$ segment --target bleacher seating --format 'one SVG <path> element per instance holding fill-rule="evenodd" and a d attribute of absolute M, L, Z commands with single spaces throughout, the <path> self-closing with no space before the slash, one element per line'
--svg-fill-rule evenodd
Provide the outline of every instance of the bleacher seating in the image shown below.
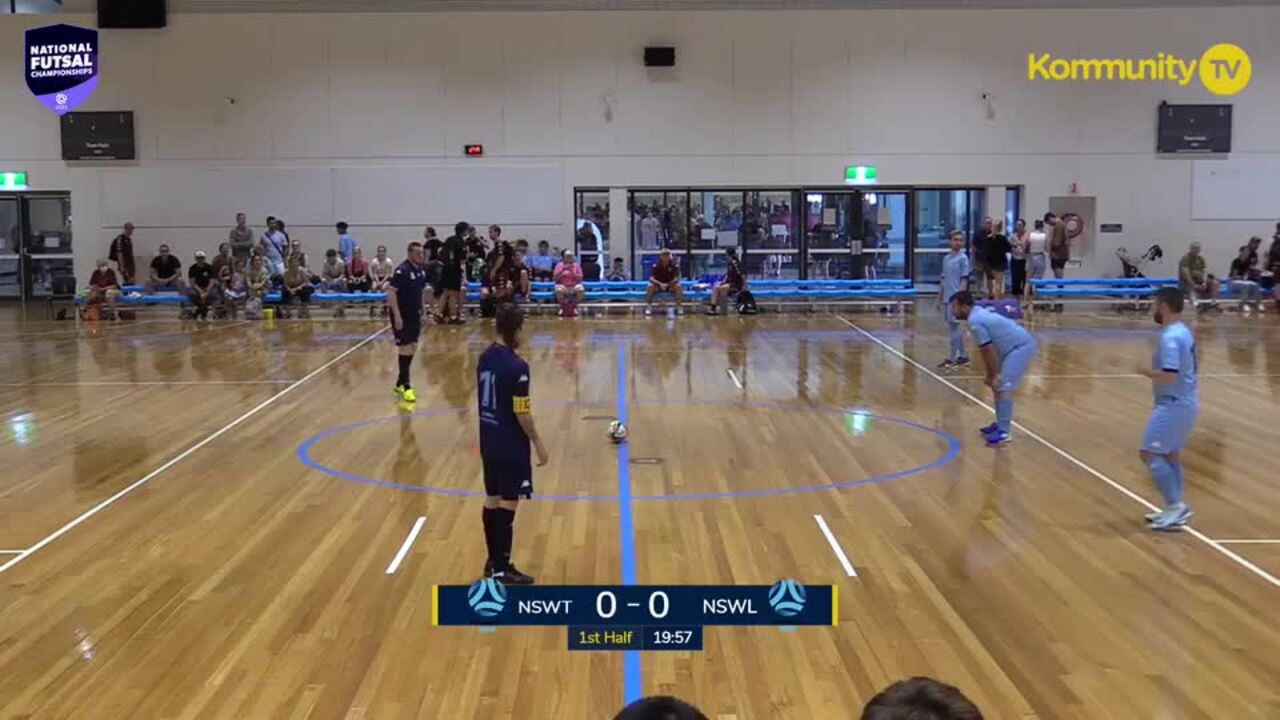
<path fill-rule="evenodd" d="M 1030 281 L 1037 299 L 1072 300 L 1078 301 L 1123 300 L 1141 300 L 1149 298 L 1162 287 L 1178 287 L 1178 278 L 1168 277 L 1164 278 L 1057 278 L 1034 279 Z"/>
<path fill-rule="evenodd" d="M 816 279 L 810 280 L 775 280 L 751 280 L 749 288 L 759 304 L 768 306 L 867 303 L 899 306 L 917 297 L 912 281 L 905 279 L 849 280 Z M 583 305 L 614 306 L 638 305 L 644 302 L 648 286 L 647 281 L 631 281 L 617 282 L 598 281 L 583 283 L 586 297 Z M 181 305 L 189 302 L 185 295 L 174 292 L 146 293 L 142 286 L 126 285 L 117 303 L 121 306 Z M 311 305 L 316 306 L 382 303 L 382 293 L 344 293 L 316 292 L 311 297 Z M 706 282 L 687 280 L 682 282 L 686 302 L 693 303 L 708 301 L 713 286 Z M 528 300 L 534 303 L 555 304 L 554 282 L 533 282 Z M 481 286 L 478 282 L 467 285 L 467 301 L 474 303 L 480 300 Z M 280 293 L 272 292 L 267 295 L 264 304 L 271 305 L 280 302 Z M 83 293 L 76 300 L 77 304 L 84 305 L 86 297 Z"/>

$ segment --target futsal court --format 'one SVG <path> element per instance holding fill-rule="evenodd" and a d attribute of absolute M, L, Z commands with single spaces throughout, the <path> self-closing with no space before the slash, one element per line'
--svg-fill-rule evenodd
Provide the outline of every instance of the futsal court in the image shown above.
<path fill-rule="evenodd" d="M 552 460 L 535 474 L 537 495 L 518 512 L 514 559 L 541 584 L 768 584 L 785 577 L 839 586 L 839 626 L 826 628 L 708 628 L 700 653 L 569 653 L 563 628 L 432 628 L 431 585 L 473 582 L 484 564 L 475 400 L 477 356 L 493 339 L 489 324 L 430 328 L 414 369 L 419 401 L 411 411 L 393 401 L 395 359 L 387 327 L 373 319 L 198 324 L 161 319 L 77 327 L 5 316 L 0 455 L 0 716 L 18 718 L 604 718 L 640 695 L 675 694 L 716 718 L 844 718 L 894 679 L 926 674 L 959 686 L 991 718 L 1272 718 L 1280 716 L 1280 524 L 1273 458 L 1280 435 L 1273 413 L 1280 386 L 1280 332 L 1269 318 L 1218 316 L 1196 321 L 1203 411 L 1185 458 L 1193 525 L 1180 533 L 1151 533 L 1141 519 L 1159 500 L 1135 454 L 1152 395 L 1136 368 L 1149 361 L 1155 329 L 1148 317 L 1078 310 L 1028 321 L 1042 348 L 1018 397 L 1014 444 L 989 450 L 976 432 L 992 415 L 977 367 L 939 376 L 931 369 L 947 350 L 946 326 L 923 303 L 917 313 L 530 320 L 522 353 L 531 366 L 533 409 Z M 630 442 L 615 447 L 604 430 L 615 417 L 629 425 Z"/>

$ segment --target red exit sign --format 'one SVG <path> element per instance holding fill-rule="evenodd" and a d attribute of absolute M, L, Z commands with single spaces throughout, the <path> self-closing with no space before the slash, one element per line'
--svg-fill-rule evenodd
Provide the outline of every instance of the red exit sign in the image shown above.
<path fill-rule="evenodd" d="M 464 154 L 467 156 L 482 156 L 484 152 L 483 144 L 468 144 L 464 146 Z"/>

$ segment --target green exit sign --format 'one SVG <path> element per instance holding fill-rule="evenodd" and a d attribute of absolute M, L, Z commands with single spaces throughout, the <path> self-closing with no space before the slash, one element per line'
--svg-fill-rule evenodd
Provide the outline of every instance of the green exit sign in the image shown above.
<path fill-rule="evenodd" d="M 28 189 L 27 172 L 20 172 L 0 171 L 0 191 L 11 191 L 24 190 Z"/>
<path fill-rule="evenodd" d="M 871 185 L 877 183 L 877 168 L 874 166 L 859 166 L 846 166 L 845 173 L 845 181 L 848 184 L 861 185 Z"/>

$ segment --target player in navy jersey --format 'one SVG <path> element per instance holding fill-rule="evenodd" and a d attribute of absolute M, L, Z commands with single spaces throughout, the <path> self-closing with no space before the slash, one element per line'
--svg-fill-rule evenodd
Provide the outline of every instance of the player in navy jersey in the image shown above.
<path fill-rule="evenodd" d="M 480 444 L 486 496 L 482 516 L 488 554 L 484 574 L 509 584 L 532 584 L 534 579 L 516 568 L 510 559 L 513 539 L 513 527 L 519 499 L 531 497 L 533 493 L 531 447 L 537 453 L 537 466 L 545 466 L 549 457 L 539 436 L 530 409 L 530 367 L 517 353 L 524 319 L 523 312 L 514 304 L 504 304 L 498 308 L 495 324 L 499 337 L 480 357 L 477 368 Z"/>
<path fill-rule="evenodd" d="M 1033 336 L 1017 322 L 985 307 L 975 307 L 972 294 L 966 290 L 953 294 L 950 303 L 953 316 L 968 323 L 971 333 L 983 359 L 986 373 L 985 383 L 993 389 L 996 422 L 980 429 L 989 446 L 994 447 L 1008 444 L 1012 438 L 1011 432 L 1014 407 L 1013 394 L 1020 385 L 1030 363 L 1034 358 L 1037 344 Z"/>
<path fill-rule="evenodd" d="M 410 368 L 421 334 L 425 291 L 429 284 L 423 245 L 417 241 L 409 243 L 407 251 L 408 259 L 400 264 L 393 273 L 387 292 L 387 301 L 398 355 L 399 373 L 395 389 L 396 394 L 407 403 L 416 402 L 416 394 L 410 385 Z"/>
<path fill-rule="evenodd" d="M 1183 500 L 1183 468 L 1180 462 L 1179 454 L 1194 426 L 1198 414 L 1197 363 L 1194 338 L 1190 330 L 1181 320 L 1184 298 L 1179 288 L 1163 288 L 1155 294 L 1153 301 L 1153 320 L 1163 328 L 1150 367 L 1140 367 L 1139 372 L 1150 378 L 1153 384 L 1154 406 L 1144 434 L 1140 454 L 1165 502 L 1165 511 L 1147 514 L 1151 529 L 1168 531 L 1181 530 L 1193 513 Z"/>

